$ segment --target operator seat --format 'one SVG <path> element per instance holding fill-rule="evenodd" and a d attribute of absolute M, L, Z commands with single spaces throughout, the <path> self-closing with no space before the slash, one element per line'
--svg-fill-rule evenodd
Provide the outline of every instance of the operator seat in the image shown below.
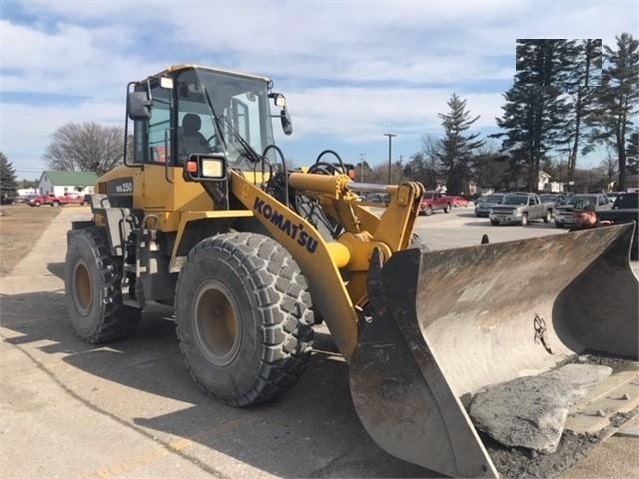
<path fill-rule="evenodd" d="M 180 160 L 193 153 L 200 153 L 207 152 L 209 148 L 206 139 L 203 134 L 199 131 L 201 127 L 201 120 L 198 114 L 188 113 L 183 117 L 178 147 Z"/>

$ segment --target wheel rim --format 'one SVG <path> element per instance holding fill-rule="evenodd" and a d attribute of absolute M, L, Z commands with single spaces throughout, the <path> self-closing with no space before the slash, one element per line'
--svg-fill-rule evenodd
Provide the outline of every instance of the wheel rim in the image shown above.
<path fill-rule="evenodd" d="M 236 313 L 238 309 L 234 298 L 226 286 L 216 280 L 209 280 L 200 285 L 196 293 L 194 305 L 192 309 L 192 325 L 197 346 L 208 361 L 217 366 L 225 366 L 233 362 L 240 350 L 241 338 L 241 323 L 238 319 Z"/>
<path fill-rule="evenodd" d="M 76 264 L 74 271 L 73 280 L 75 302 L 78 310 L 81 315 L 86 316 L 90 312 L 93 301 L 93 291 L 90 273 L 86 263 L 81 261 Z"/>

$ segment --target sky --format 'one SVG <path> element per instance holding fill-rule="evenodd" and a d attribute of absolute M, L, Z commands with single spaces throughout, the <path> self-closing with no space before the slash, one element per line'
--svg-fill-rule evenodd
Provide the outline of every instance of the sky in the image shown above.
<path fill-rule="evenodd" d="M 421 149 L 423 134 L 442 135 L 442 128 L 437 114 L 446 111 L 446 102 L 453 92 L 466 99 L 472 114 L 480 116 L 473 129 L 485 135 L 498 131 L 494 117 L 501 116 L 502 94 L 511 86 L 515 69 L 515 43 L 517 38 L 601 38 L 604 44 L 614 45 L 616 36 L 625 31 L 639 37 L 639 1 L 353 1 L 232 1 L 47 1 L 43 2 L 0 0 L 0 148 L 14 165 L 20 179 L 36 179 L 47 165 L 42 156 L 55 129 L 69 122 L 96 122 L 106 125 L 123 126 L 126 83 L 160 72 L 171 64 L 194 63 L 271 77 L 276 90 L 286 95 L 295 133 L 287 138 L 275 124 L 276 140 L 296 166 L 311 164 L 323 149 L 335 149 L 346 162 L 358 162 L 363 153 L 371 165 L 388 162 L 388 133 L 396 134 L 392 144 L 393 161 L 405 160 Z M 596 153 L 583 159 L 582 166 L 594 166 L 599 160 Z"/>

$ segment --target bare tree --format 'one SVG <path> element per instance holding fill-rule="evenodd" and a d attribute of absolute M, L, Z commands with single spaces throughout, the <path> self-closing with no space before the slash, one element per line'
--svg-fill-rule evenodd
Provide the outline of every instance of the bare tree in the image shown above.
<path fill-rule="evenodd" d="M 606 149 L 607 153 L 605 158 L 602 161 L 599 166 L 595 169 L 600 176 L 606 183 L 606 188 L 610 188 L 613 183 L 616 183 L 618 177 L 619 169 L 618 160 L 613 153 L 613 149 L 610 145 L 606 145 Z"/>
<path fill-rule="evenodd" d="M 59 128 L 53 133 L 51 142 L 48 146 L 43 157 L 52 169 L 66 171 L 94 171 L 100 174 L 106 172 L 123 161 L 124 133 L 122 127 L 108 127 L 92 122 L 79 124 L 75 123 L 68 123 Z"/>

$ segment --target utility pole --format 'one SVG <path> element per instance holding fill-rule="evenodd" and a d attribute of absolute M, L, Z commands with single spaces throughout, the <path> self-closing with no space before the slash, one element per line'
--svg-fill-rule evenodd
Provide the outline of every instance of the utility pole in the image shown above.
<path fill-rule="evenodd" d="M 366 153 L 360 153 L 360 182 L 363 183 L 364 181 L 364 164 Z"/>
<path fill-rule="evenodd" d="M 388 136 L 389 142 L 388 164 L 388 184 L 392 184 L 391 179 L 391 172 L 392 150 L 392 138 L 397 136 L 396 134 L 388 133 L 384 133 L 383 136 Z"/>

